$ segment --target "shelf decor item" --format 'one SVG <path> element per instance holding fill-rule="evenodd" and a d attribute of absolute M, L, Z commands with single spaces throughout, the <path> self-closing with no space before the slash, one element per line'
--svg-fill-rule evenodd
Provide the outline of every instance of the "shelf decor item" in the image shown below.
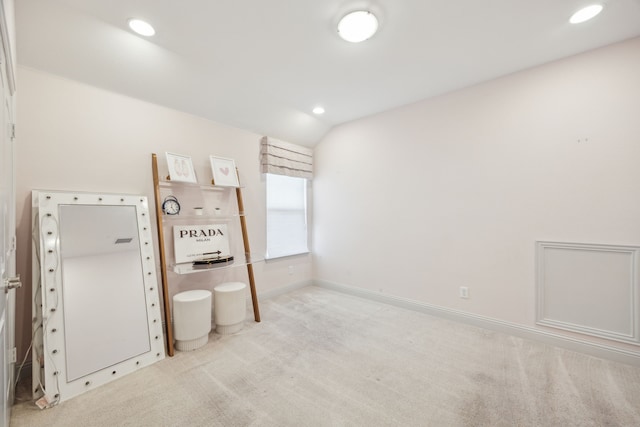
<path fill-rule="evenodd" d="M 175 260 L 176 263 L 182 263 L 213 258 L 218 258 L 230 255 L 228 228 L 226 224 L 210 224 L 206 225 L 194 225 L 174 226 L 173 229 Z"/>
<path fill-rule="evenodd" d="M 234 159 L 232 159 L 210 156 L 210 159 L 213 177 L 213 184 L 217 186 L 234 187 L 239 187 L 239 182 Z"/>
<path fill-rule="evenodd" d="M 183 155 L 166 152 L 167 163 L 169 172 L 169 177 L 171 181 L 176 181 L 193 183 L 197 183 L 197 182 L 191 158 L 192 157 Z"/>
<path fill-rule="evenodd" d="M 169 215 L 179 215 L 181 207 L 176 197 L 172 195 L 168 195 L 164 200 L 162 204 L 162 210 L 164 214 Z"/>

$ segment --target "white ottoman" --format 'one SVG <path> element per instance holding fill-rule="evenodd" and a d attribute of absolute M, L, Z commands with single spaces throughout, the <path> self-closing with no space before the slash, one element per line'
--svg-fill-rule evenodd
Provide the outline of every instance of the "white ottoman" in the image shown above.
<path fill-rule="evenodd" d="M 193 290 L 179 293 L 173 296 L 173 323 L 175 343 L 175 348 L 180 351 L 191 351 L 203 346 L 208 342 L 208 335 L 211 330 L 211 301 L 212 295 L 210 291 L 206 290 Z"/>
<path fill-rule="evenodd" d="M 239 282 L 228 282 L 214 287 L 214 319 L 216 326 L 216 332 L 220 334 L 232 334 L 238 332 L 243 326 L 246 315 L 246 307 L 245 294 L 246 284 Z"/>

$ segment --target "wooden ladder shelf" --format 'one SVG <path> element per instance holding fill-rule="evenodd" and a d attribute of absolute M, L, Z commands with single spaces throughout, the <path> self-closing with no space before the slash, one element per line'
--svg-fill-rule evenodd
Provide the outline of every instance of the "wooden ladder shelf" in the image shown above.
<path fill-rule="evenodd" d="M 152 153 L 152 165 L 158 236 L 158 240 L 161 268 L 161 273 L 162 289 L 164 304 L 165 335 L 167 348 L 167 353 L 170 357 L 174 355 L 173 330 L 171 316 L 171 309 L 169 287 L 169 283 L 167 271 L 166 248 L 165 243 L 162 204 L 160 189 L 160 178 L 159 176 L 157 154 Z M 250 249 L 245 215 L 239 215 L 242 234 L 246 265 L 253 308 L 254 318 L 255 322 L 261 322 L 260 314 Z M 244 206 L 241 188 L 235 188 L 238 208 L 240 213 L 244 213 Z"/>

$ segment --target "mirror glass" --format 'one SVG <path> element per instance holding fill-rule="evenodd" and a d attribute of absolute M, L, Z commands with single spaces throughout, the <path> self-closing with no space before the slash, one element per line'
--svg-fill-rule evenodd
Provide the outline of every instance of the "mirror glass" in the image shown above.
<path fill-rule="evenodd" d="M 60 251 L 62 274 L 62 291 L 64 311 L 66 362 L 67 381 L 74 380 L 150 350 L 150 338 L 145 307 L 144 286 L 135 206 L 61 205 L 59 209 L 60 221 Z"/>

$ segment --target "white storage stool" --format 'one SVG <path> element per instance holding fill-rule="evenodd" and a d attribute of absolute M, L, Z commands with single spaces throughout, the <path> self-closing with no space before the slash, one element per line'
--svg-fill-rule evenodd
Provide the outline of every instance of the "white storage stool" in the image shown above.
<path fill-rule="evenodd" d="M 203 346 L 208 342 L 208 335 L 211 330 L 211 301 L 212 295 L 210 291 L 206 290 L 192 290 L 176 294 L 173 298 L 173 321 L 175 344 L 175 348 L 180 351 L 191 351 Z"/>
<path fill-rule="evenodd" d="M 245 294 L 246 284 L 239 282 L 228 282 L 214 287 L 214 318 L 216 326 L 216 332 L 220 334 L 232 334 L 238 332 L 243 326 L 246 315 L 246 307 Z"/>

